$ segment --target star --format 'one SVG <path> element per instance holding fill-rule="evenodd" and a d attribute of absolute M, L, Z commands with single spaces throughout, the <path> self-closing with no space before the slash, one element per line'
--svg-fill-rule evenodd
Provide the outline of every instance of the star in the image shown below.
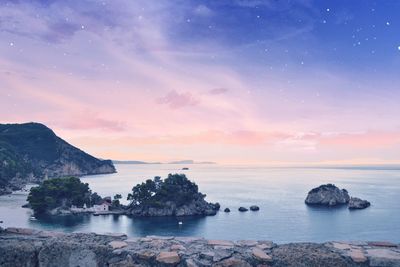
<path fill-rule="evenodd" d="M 14 46 L 14 43 L 12 42 L 10 42 L 10 46 Z"/>
<path fill-rule="evenodd" d="M 385 25 L 390 26 L 390 22 L 389 21 L 385 23 L 387 24 Z"/>

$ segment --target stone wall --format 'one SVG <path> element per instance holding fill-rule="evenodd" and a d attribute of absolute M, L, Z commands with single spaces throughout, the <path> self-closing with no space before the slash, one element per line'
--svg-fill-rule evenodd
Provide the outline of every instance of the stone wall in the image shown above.
<path fill-rule="evenodd" d="M 190 267 L 201 266 L 260 266 L 305 266 L 309 267 L 318 266 L 400 266 L 400 245 L 388 242 L 329 242 L 321 244 L 313 243 L 298 243 L 278 245 L 270 241 L 254 241 L 250 240 L 238 241 L 208 240 L 202 238 L 186 237 L 169 237 L 151 236 L 140 238 L 128 238 L 123 234 L 105 234 L 83 233 L 65 234 L 61 233 L 18 228 L 0 229 L 0 267 L 28 266 L 30 267 L 41 266 L 72 266 L 76 267 L 103 266 L 117 267 L 128 266 L 186 266 Z"/>

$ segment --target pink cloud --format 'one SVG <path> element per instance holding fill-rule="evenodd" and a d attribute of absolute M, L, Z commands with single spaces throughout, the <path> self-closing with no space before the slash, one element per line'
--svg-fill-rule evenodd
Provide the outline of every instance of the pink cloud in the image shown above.
<path fill-rule="evenodd" d="M 288 136 L 278 133 L 259 132 L 253 131 L 243 130 L 241 131 L 226 132 L 224 131 L 209 131 L 196 134 L 178 135 L 162 135 L 156 136 L 134 137 L 128 137 L 110 138 L 106 141 L 101 137 L 102 141 L 92 137 L 90 138 L 78 138 L 77 142 L 94 145 L 99 142 L 112 144 L 117 146 L 122 145 L 127 146 L 150 145 L 185 145 L 210 144 L 212 145 L 217 144 L 247 146 L 266 144 L 269 144 Z"/>
<path fill-rule="evenodd" d="M 189 106 L 195 106 L 200 102 L 192 93 L 188 92 L 180 93 L 174 90 L 172 90 L 164 96 L 157 99 L 157 103 L 162 104 L 168 105 L 171 109 L 177 109 Z"/>
<path fill-rule="evenodd" d="M 400 132 L 396 132 L 370 131 L 371 132 L 357 133 L 347 133 L 339 134 L 332 136 L 323 137 L 319 140 L 319 144 L 323 145 L 332 146 L 341 146 L 361 148 L 386 148 L 396 144 L 400 144 Z"/>
<path fill-rule="evenodd" d="M 122 132 L 126 130 L 126 123 L 121 121 L 109 119 L 102 116 L 97 113 L 90 111 L 85 110 L 83 111 L 74 113 L 66 117 L 60 118 L 57 122 L 60 128 L 72 130 L 98 130 L 110 132 Z"/>
<path fill-rule="evenodd" d="M 75 117 L 72 119 L 63 122 L 62 127 L 67 129 L 76 130 L 87 130 L 96 129 L 113 132 L 121 132 L 126 130 L 126 124 L 120 121 L 109 120 L 104 118 L 95 117 L 81 116 L 79 117 Z"/>
<path fill-rule="evenodd" d="M 315 150 L 319 147 L 339 147 L 347 149 L 366 149 L 387 148 L 400 143 L 400 132 L 371 131 L 365 132 L 341 133 L 306 132 L 288 135 L 288 137 L 278 142 L 280 144 L 290 147 L 303 147 L 309 150 Z"/>
<path fill-rule="evenodd" d="M 208 93 L 212 95 L 218 95 L 227 93 L 229 90 L 226 88 L 215 88 L 208 91 Z"/>

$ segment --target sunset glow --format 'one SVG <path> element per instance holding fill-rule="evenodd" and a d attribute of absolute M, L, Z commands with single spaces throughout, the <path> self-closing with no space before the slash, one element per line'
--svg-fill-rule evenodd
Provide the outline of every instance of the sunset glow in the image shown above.
<path fill-rule="evenodd" d="M 285 1 L 238 0 L 234 1 L 84 1 L 1 1 L 0 9 L 0 123 L 42 122 L 70 143 L 98 157 L 120 160 L 166 161 L 186 159 L 224 163 L 290 164 L 317 163 L 400 163 L 400 16 L 400 2 L 396 1 Z"/>

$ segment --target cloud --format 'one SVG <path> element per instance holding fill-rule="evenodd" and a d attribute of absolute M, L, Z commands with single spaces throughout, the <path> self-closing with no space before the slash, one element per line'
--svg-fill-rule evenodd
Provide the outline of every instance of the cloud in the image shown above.
<path fill-rule="evenodd" d="M 181 153 L 189 144 L 200 149 L 189 153 L 195 155 L 217 152 L 228 159 L 236 150 L 240 159 L 271 157 L 292 158 L 319 153 L 320 158 L 329 159 L 334 152 L 340 157 L 364 156 L 385 148 L 384 157 L 396 157 L 400 137 L 395 133 L 369 132 L 368 129 L 392 130 L 399 126 L 398 94 L 396 79 L 386 75 L 387 79 L 365 72 L 362 76 L 346 68 L 346 64 L 332 63 L 326 51 L 330 43 L 319 43 L 318 32 L 320 14 L 307 4 L 308 0 L 281 1 L 271 0 L 223 0 L 202 2 L 196 1 L 162 0 L 80 1 L 30 0 L 26 1 L 0 1 L 0 45 L 3 52 L 0 61 L 0 90 L 3 97 L 0 107 L 0 114 L 6 114 L 7 120 L 17 121 L 38 120 L 64 131 L 66 137 L 91 136 L 101 138 L 92 147 L 107 143 L 108 138 L 132 136 L 131 144 L 122 142 L 114 149 L 121 152 L 130 149 L 138 153 L 137 146 L 150 144 L 148 150 L 142 149 L 143 154 L 149 153 L 160 143 L 166 148 L 163 152 L 153 152 L 156 157 L 163 153 L 169 156 L 172 150 Z M 335 20 L 334 13 L 340 15 L 337 24 L 350 18 L 347 13 L 340 14 L 335 11 L 330 19 Z M 300 67 L 299 62 L 304 60 L 306 64 Z M 244 153 L 240 145 L 249 149 Z M 228 145 L 220 150 L 219 144 Z"/>
<path fill-rule="evenodd" d="M 214 14 L 212 10 L 206 6 L 204 5 L 198 5 L 194 10 L 194 14 L 201 16 L 207 17 L 212 15 Z"/>
<path fill-rule="evenodd" d="M 318 138 L 320 137 L 320 133 L 309 132 L 311 133 L 298 132 L 300 133 L 288 134 L 282 139 L 277 142 L 276 143 L 276 147 L 279 149 L 283 149 L 281 148 L 287 149 L 293 151 L 304 151 L 311 152 L 316 150 L 316 147 L 318 143 Z"/>
<path fill-rule="evenodd" d="M 111 120 L 93 115 L 89 114 L 84 115 L 80 114 L 62 123 L 61 127 L 66 129 L 77 130 L 99 130 L 111 132 L 122 132 L 126 130 L 126 126 L 124 122 L 119 121 Z"/>
<path fill-rule="evenodd" d="M 388 148 L 398 144 L 400 144 L 400 132 L 373 131 L 365 131 L 367 132 L 345 133 L 340 133 L 326 136 L 322 136 L 319 142 L 321 145 L 328 146 L 336 146 L 351 147 L 360 149 L 365 148 L 369 149 L 374 148 Z"/>
<path fill-rule="evenodd" d="M 214 145 L 218 144 L 240 146 L 253 146 L 265 144 L 270 144 L 277 140 L 284 138 L 285 136 L 280 133 L 247 130 L 227 131 L 212 130 L 210 131 L 205 131 L 197 133 L 182 135 L 184 134 L 172 135 L 156 135 L 140 137 L 120 137 L 107 139 L 106 143 L 116 146 L 122 145 L 135 147 L 141 145 Z M 79 142 L 94 145 L 97 143 L 102 142 L 103 138 L 98 138 L 100 139 L 83 137 L 75 139 Z"/>
<path fill-rule="evenodd" d="M 270 7 L 273 5 L 272 1 L 268 0 L 235 0 L 234 3 L 239 6 L 243 7 L 247 7 L 251 8 L 259 6 L 265 6 Z"/>
<path fill-rule="evenodd" d="M 316 151 L 320 148 L 335 148 L 342 147 L 340 148 L 365 149 L 373 149 L 388 148 L 400 144 L 400 132 L 372 131 L 366 131 L 364 132 L 301 132 L 289 135 L 285 138 L 277 142 L 278 147 L 285 147 L 300 150 Z"/>
<path fill-rule="evenodd" d="M 255 8 L 262 7 L 273 10 L 286 10 L 290 9 L 294 7 L 305 7 L 309 8 L 312 6 L 311 1 L 312 0 L 294 0 L 290 1 L 268 0 L 235 0 L 233 1 L 229 1 L 231 2 L 235 5 L 246 8 Z"/>
<path fill-rule="evenodd" d="M 226 88 L 215 88 L 208 91 L 208 93 L 212 95 L 219 95 L 227 93 L 229 90 Z"/>
<path fill-rule="evenodd" d="M 112 1 L 90 1 L 86 0 L 78 1 L 32 1 L 22 1 L 8 2 L 5 4 L 0 3 L 0 30 L 6 32 L 16 35 L 33 39 L 38 39 L 48 43 L 59 43 L 71 38 L 79 32 L 83 32 L 95 34 L 103 38 L 111 32 L 124 33 L 125 36 L 129 36 L 130 40 L 142 45 L 146 34 L 150 34 L 153 38 L 159 34 L 158 27 L 163 25 L 159 22 L 164 19 L 164 15 L 152 16 L 154 12 L 167 13 L 159 11 L 164 8 L 168 8 L 166 4 L 148 4 L 142 1 L 135 2 L 131 1 L 120 1 L 118 4 Z"/>
<path fill-rule="evenodd" d="M 191 93 L 190 92 L 186 92 L 180 93 L 174 90 L 172 90 L 164 96 L 159 98 L 157 98 L 157 103 L 160 104 L 167 105 L 172 109 L 179 109 L 184 107 L 195 106 L 199 104 L 199 100 Z"/>
<path fill-rule="evenodd" d="M 0 31 L 53 43 L 60 43 L 80 33 L 90 33 L 105 38 L 110 37 L 115 43 L 123 43 L 140 50 L 175 51 L 177 46 L 183 51 L 182 42 L 189 46 L 188 50 L 192 51 L 196 48 L 200 50 L 205 48 L 204 43 L 214 43 L 229 42 L 230 46 L 238 46 L 261 40 L 273 40 L 282 35 L 287 36 L 298 28 L 298 20 L 309 21 L 311 16 L 305 11 L 311 8 L 301 4 L 304 1 L 296 1 L 292 4 L 283 4 L 279 1 L 239 0 L 235 2 L 227 1 L 220 3 L 196 4 L 174 0 L 146 1 L 83 1 L 11 1 L 6 4 L 0 4 Z M 250 11 L 247 7 L 262 6 L 264 15 L 260 19 L 269 22 L 262 27 L 256 27 L 249 32 L 247 26 L 254 23 Z M 282 12 L 293 7 L 294 11 L 286 14 L 283 22 L 280 16 L 272 16 L 268 13 L 276 10 Z M 187 18 L 194 15 L 200 18 L 187 24 Z M 210 25 L 220 25 L 214 29 L 209 27 Z M 279 25 L 279 31 L 273 30 Z"/>

